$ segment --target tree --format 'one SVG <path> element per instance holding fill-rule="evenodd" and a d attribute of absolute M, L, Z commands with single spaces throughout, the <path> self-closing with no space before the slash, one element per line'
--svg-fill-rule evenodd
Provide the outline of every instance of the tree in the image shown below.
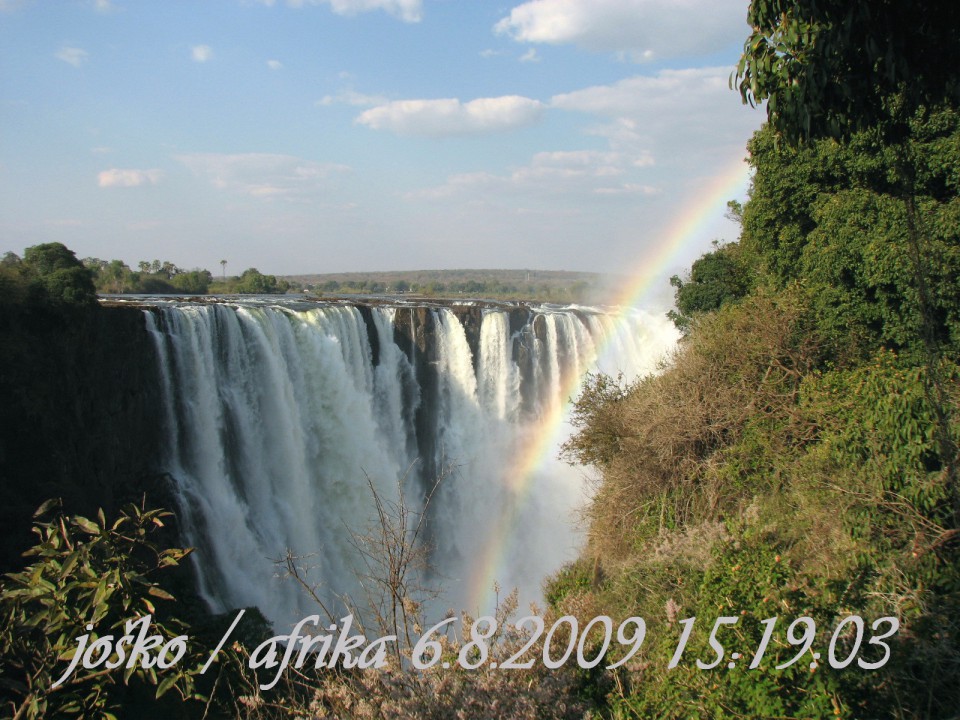
<path fill-rule="evenodd" d="M 30 287 L 25 268 L 19 256 L 12 252 L 6 252 L 0 262 L 0 305 L 10 304 L 14 305 L 22 303 L 29 296 Z"/>
<path fill-rule="evenodd" d="M 30 274 L 36 278 L 39 287 L 46 298 L 53 301 L 80 304 L 88 304 L 96 301 L 96 291 L 93 280 L 93 273 L 79 261 L 74 253 L 61 243 L 47 243 L 25 248 L 23 264 Z"/>
<path fill-rule="evenodd" d="M 210 272 L 206 270 L 192 270 L 190 271 L 181 271 L 171 278 L 171 285 L 178 291 L 191 294 L 206 294 L 212 281 L 212 277 Z"/>
<path fill-rule="evenodd" d="M 225 269 L 227 264 L 227 260 L 223 259 L 220 262 L 222 270 L 222 276 L 224 281 L 226 278 L 225 273 Z"/>
<path fill-rule="evenodd" d="M 242 273 L 236 286 L 235 291 L 242 294 L 264 294 L 285 293 L 289 288 L 289 283 L 282 280 L 278 281 L 276 277 L 272 275 L 265 275 L 261 273 L 255 268 L 249 268 Z"/>
<path fill-rule="evenodd" d="M 669 283 L 676 288 L 675 297 L 676 311 L 671 310 L 668 315 L 679 329 L 686 330 L 689 326 L 690 321 L 695 314 L 715 310 L 727 303 L 739 300 L 748 293 L 752 285 L 750 271 L 742 259 L 740 248 L 738 244 L 721 245 L 717 243 L 715 250 L 705 254 L 693 263 L 688 280 L 684 280 L 674 274 Z"/>
<path fill-rule="evenodd" d="M 754 105 L 766 100 L 768 119 L 778 134 L 792 144 L 810 137 L 838 137 L 892 120 L 887 129 L 895 136 L 902 133 L 908 120 L 919 108 L 947 101 L 955 106 L 960 103 L 960 6 L 952 0 L 936 0 L 921 5 L 903 0 L 751 0 L 747 20 L 752 28 L 731 83 L 737 83 L 743 102 Z"/>
<path fill-rule="evenodd" d="M 829 137 L 848 138 L 859 132 L 872 132 L 887 145 L 892 173 L 867 189 L 891 194 L 903 207 L 906 255 L 912 278 L 913 301 L 926 357 L 927 380 L 936 418 L 935 428 L 955 503 L 955 522 L 960 523 L 960 450 L 952 435 L 948 391 L 938 369 L 943 356 L 928 258 L 931 248 L 929 220 L 917 209 L 922 200 L 918 192 L 928 168 L 917 156 L 918 125 L 926 125 L 929 117 L 960 107 L 960 2 L 937 0 L 920 6 L 903 0 L 752 0 L 747 14 L 752 30 L 731 83 L 738 81 L 743 102 L 754 104 L 766 99 L 768 120 L 779 138 L 796 147 L 806 140 Z"/>

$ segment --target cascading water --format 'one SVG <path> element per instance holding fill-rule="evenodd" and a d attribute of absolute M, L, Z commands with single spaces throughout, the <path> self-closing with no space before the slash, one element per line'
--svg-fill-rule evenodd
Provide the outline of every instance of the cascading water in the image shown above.
<path fill-rule="evenodd" d="M 594 309 L 514 306 L 392 306 L 250 301 L 206 304 L 161 303 L 145 312 L 159 352 L 166 411 L 166 470 L 173 478 L 188 543 L 194 546 L 201 593 L 215 611 L 255 605 L 279 627 L 317 611 L 298 583 L 281 581 L 279 561 L 288 551 L 305 559 L 321 599 L 333 606 L 344 596 L 362 604 L 355 539 L 376 519 L 370 486 L 384 499 L 396 501 L 400 491 L 417 512 L 438 476 L 443 478 L 427 509 L 430 559 L 443 592 L 440 606 L 483 613 L 493 579 L 505 588 L 518 587 L 526 601 L 539 598 L 541 579 L 575 554 L 581 538 L 573 515 L 586 499 L 583 473 L 556 460 L 558 443 L 564 439 L 563 408 L 584 373 L 592 369 L 630 377 L 648 371 L 677 338 L 669 323 L 639 312 L 608 315 Z"/>

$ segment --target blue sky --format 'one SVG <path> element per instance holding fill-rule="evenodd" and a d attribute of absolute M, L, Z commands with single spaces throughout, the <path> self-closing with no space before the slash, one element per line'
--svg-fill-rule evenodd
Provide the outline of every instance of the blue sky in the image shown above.
<path fill-rule="evenodd" d="M 676 219 L 745 156 L 745 144 L 765 113 L 745 107 L 726 85 L 747 33 L 746 2 L 727 0 L 236 0 L 0 0 L 0 250 L 16 251 L 40 242 L 63 241 L 81 257 L 170 260 L 183 267 L 217 268 L 227 258 L 229 273 L 252 267 L 274 274 L 428 268 L 527 268 L 630 272 L 651 257 Z M 734 239 L 737 230 L 717 213 L 672 260 L 679 271 L 717 238 Z"/>

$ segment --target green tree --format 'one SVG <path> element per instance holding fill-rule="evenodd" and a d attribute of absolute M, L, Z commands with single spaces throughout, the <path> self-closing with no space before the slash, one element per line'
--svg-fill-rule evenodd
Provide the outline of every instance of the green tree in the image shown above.
<path fill-rule="evenodd" d="M 206 294 L 213 279 L 211 273 L 206 270 L 192 270 L 190 271 L 181 271 L 172 277 L 170 281 L 171 285 L 179 292 L 191 294 Z"/>
<path fill-rule="evenodd" d="M 716 249 L 704 255 L 693 263 L 688 279 L 684 280 L 675 274 L 670 281 L 671 285 L 676 288 L 675 297 L 676 311 L 672 310 L 667 314 L 681 330 L 688 328 L 692 317 L 699 313 L 715 310 L 727 303 L 737 301 L 746 295 L 751 288 L 750 268 L 742 261 L 740 248 L 737 243 L 722 245 L 715 243 Z"/>
<path fill-rule="evenodd" d="M 93 280 L 93 273 L 78 260 L 73 252 L 61 243 L 47 243 L 25 248 L 23 264 L 29 273 L 36 279 L 38 288 L 47 300 L 75 304 L 88 304 L 96 302 L 96 291 Z"/>
<path fill-rule="evenodd" d="M 265 275 L 261 273 L 255 268 L 251 268 L 246 270 L 242 273 L 234 290 L 238 293 L 245 294 L 266 294 L 285 293 L 289 288 L 289 283 L 282 280 L 278 281 L 276 277 L 272 275 Z"/>
<path fill-rule="evenodd" d="M 947 0 L 939 0 L 919 5 L 903 0 L 751 0 L 747 20 L 753 30 L 744 45 L 743 53 L 731 82 L 737 82 L 743 102 L 755 104 L 766 100 L 768 119 L 777 133 L 792 143 L 802 138 L 844 135 L 893 120 L 890 131 L 901 132 L 918 109 L 947 101 L 955 105 L 960 103 L 960 4 Z"/>
<path fill-rule="evenodd" d="M 30 285 L 25 268 L 19 256 L 12 252 L 7 251 L 0 262 L 0 304 L 18 304 L 24 302 L 29 295 Z"/>

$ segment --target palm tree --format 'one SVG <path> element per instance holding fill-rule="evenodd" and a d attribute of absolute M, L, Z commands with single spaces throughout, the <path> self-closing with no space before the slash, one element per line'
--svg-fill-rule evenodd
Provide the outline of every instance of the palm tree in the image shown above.
<path fill-rule="evenodd" d="M 225 269 L 227 262 L 228 261 L 224 259 L 220 261 L 220 262 L 222 269 L 223 280 L 225 281 Z"/>

